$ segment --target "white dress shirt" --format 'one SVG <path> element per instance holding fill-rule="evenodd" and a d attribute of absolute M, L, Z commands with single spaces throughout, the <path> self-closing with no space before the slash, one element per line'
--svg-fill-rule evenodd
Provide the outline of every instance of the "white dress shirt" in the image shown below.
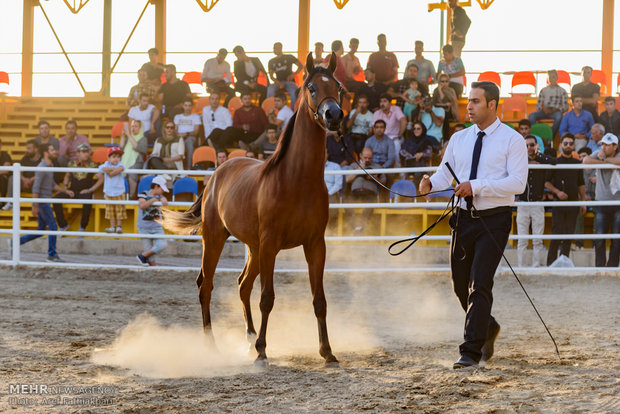
<path fill-rule="evenodd" d="M 328 193 L 330 196 L 336 193 L 341 190 L 343 181 L 343 175 L 324 175 L 325 182 L 327 187 Z M 330 161 L 326 161 L 326 163 L 324 171 L 338 171 L 342 168 L 336 163 Z"/>
<path fill-rule="evenodd" d="M 202 120 L 204 128 L 204 136 L 209 137 L 213 130 L 217 128 L 224 130 L 232 125 L 232 116 L 229 110 L 221 106 L 218 106 L 215 111 L 212 111 L 210 106 L 204 106 L 202 114 Z"/>
<path fill-rule="evenodd" d="M 480 130 L 476 124 L 454 134 L 450 140 L 439 168 L 430 179 L 433 191 L 443 190 L 452 185 L 453 177 L 445 165 L 448 161 L 461 183 L 470 181 L 472 189 L 474 206 L 479 210 L 484 210 L 496 207 L 514 205 L 515 195 L 523 193 L 526 185 L 528 174 L 528 159 L 526 146 L 523 137 L 509 126 L 502 124 L 498 117 L 494 123 L 484 130 L 485 134 L 483 139 L 479 164 L 476 179 L 469 181 L 474 146 Z M 465 200 L 461 198 L 460 207 L 466 208 Z"/>

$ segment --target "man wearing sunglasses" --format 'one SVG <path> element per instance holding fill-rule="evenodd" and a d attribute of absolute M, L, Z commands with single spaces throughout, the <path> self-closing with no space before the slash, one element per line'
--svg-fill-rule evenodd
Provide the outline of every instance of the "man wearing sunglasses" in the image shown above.
<path fill-rule="evenodd" d="M 555 200 L 566 201 L 586 201 L 585 186 L 583 174 L 583 170 L 577 169 L 562 169 L 560 165 L 558 168 L 547 170 L 545 186 L 554 196 Z M 552 208 L 552 234 L 573 234 L 575 230 L 577 216 L 580 212 L 583 216 L 586 211 L 586 206 L 576 207 L 557 206 Z M 571 133 L 567 133 L 562 136 L 561 153 L 557 160 L 557 164 L 577 164 L 582 162 L 573 157 L 575 142 L 575 138 Z M 547 258 L 547 265 L 551 265 L 556 260 L 558 253 L 558 248 L 561 247 L 560 254 L 569 257 L 572 240 L 568 239 L 564 240 L 552 239 L 550 243 Z"/>
<path fill-rule="evenodd" d="M 521 206 L 517 207 L 517 215 L 516 220 L 518 235 L 525 235 L 529 234 L 529 229 L 531 224 L 533 235 L 539 235 L 543 234 L 545 221 L 544 212 L 544 206 L 535 205 L 531 206 Z M 529 202 L 542 201 L 543 197 L 546 171 L 538 169 L 529 169 L 527 184 L 524 192 L 519 197 L 519 201 L 524 202 Z M 525 136 L 525 142 L 528 154 L 528 164 L 556 164 L 556 160 L 541 153 L 536 137 L 533 135 L 529 134 Z M 540 266 L 543 259 L 544 250 L 543 241 L 540 239 L 532 239 L 533 248 L 532 267 L 536 267 Z M 528 240 L 524 239 L 518 239 L 518 263 L 519 267 L 524 267 Z"/>

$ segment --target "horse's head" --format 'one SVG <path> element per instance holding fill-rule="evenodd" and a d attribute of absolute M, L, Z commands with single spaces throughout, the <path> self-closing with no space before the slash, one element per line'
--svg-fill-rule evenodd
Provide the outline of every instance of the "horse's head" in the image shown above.
<path fill-rule="evenodd" d="M 315 67 L 312 53 L 309 53 L 306 62 L 306 67 L 308 75 L 304 83 L 302 93 L 306 94 L 306 99 L 307 105 L 315 120 L 324 128 L 333 131 L 337 131 L 343 119 L 343 112 L 340 105 L 345 91 L 341 84 L 334 78 L 333 73 L 337 64 L 337 57 L 333 52 L 327 69 L 319 66 Z"/>

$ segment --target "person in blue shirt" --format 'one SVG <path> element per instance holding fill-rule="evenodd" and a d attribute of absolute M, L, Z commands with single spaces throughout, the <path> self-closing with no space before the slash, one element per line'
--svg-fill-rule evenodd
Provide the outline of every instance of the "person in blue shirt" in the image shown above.
<path fill-rule="evenodd" d="M 587 140 L 590 136 L 591 129 L 594 124 L 594 120 L 591 113 L 582 109 L 583 101 L 581 97 L 572 97 L 573 109 L 565 114 L 562 119 L 559 130 L 559 135 L 562 136 L 568 132 L 574 135 L 575 139 L 583 139 Z"/>
<path fill-rule="evenodd" d="M 364 146 L 370 148 L 373 154 L 372 161 L 373 163 L 380 164 L 382 168 L 390 168 L 394 167 L 396 152 L 394 143 L 392 139 L 385 135 L 386 123 L 380 119 L 375 121 L 373 127 L 374 135 L 367 139 Z"/>

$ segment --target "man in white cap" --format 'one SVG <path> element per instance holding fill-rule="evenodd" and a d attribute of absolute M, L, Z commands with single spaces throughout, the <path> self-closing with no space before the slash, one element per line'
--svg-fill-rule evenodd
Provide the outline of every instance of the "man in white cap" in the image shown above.
<path fill-rule="evenodd" d="M 168 202 L 164 194 L 169 192 L 166 184 L 166 180 L 163 176 L 159 175 L 153 178 L 150 186 L 150 190 L 142 192 L 138 196 L 139 207 L 137 217 L 137 226 L 139 234 L 157 235 L 163 235 L 164 231 L 162 225 L 155 220 L 161 218 L 161 210 L 160 206 L 167 206 Z M 136 256 L 141 265 L 146 266 L 155 266 L 154 256 L 162 251 L 167 247 L 167 243 L 166 239 L 142 238 L 144 251 Z M 161 204 L 154 205 L 157 201 Z"/>
<path fill-rule="evenodd" d="M 609 164 L 620 165 L 620 158 L 618 155 L 618 137 L 610 133 L 606 133 L 601 140 L 602 149 L 594 152 L 590 155 L 585 157 L 583 161 L 584 164 Z M 598 201 L 611 200 L 616 201 L 620 200 L 620 190 L 616 181 L 611 177 L 615 174 L 618 175 L 618 171 L 611 169 L 596 169 L 596 176 L 595 199 Z M 596 234 L 615 233 L 620 233 L 620 206 L 597 206 L 595 210 L 595 218 L 594 225 Z M 595 249 L 595 267 L 617 267 L 620 263 L 620 239 L 612 239 L 608 260 L 606 257 L 606 240 L 602 239 L 598 239 L 594 241 Z"/>

